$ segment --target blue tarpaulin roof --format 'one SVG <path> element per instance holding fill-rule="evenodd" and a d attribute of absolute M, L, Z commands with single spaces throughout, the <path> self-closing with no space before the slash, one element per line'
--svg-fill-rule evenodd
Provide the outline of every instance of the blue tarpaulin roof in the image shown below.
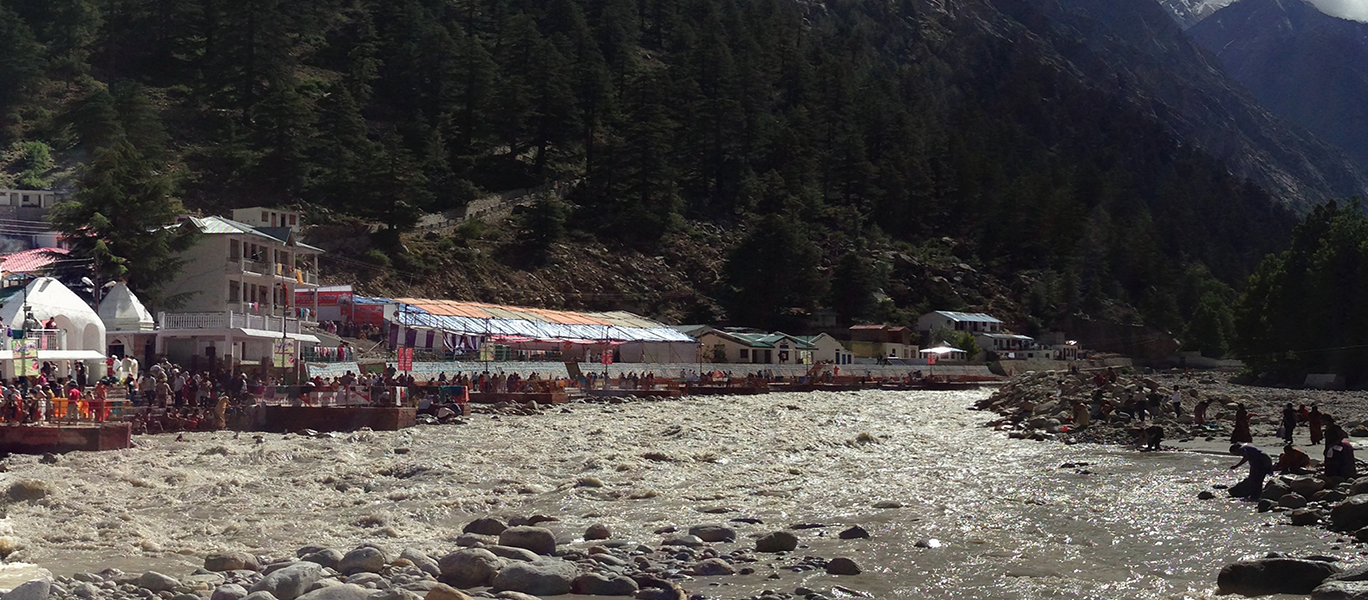
<path fill-rule="evenodd" d="M 357 297 L 356 303 L 397 305 L 392 319 L 402 326 L 435 330 L 462 335 L 586 342 L 681 342 L 694 343 L 694 339 L 664 324 L 624 311 L 582 313 L 465 302 L 406 298 L 380 299 Z"/>

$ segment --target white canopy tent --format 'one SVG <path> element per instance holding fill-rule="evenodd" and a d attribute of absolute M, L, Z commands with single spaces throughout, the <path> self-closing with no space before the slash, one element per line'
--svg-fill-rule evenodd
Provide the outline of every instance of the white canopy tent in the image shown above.
<path fill-rule="evenodd" d="M 125 283 L 119 282 L 112 286 L 101 301 L 99 305 L 98 315 L 108 331 L 153 331 L 155 327 L 155 320 L 151 314 Z"/>
<path fill-rule="evenodd" d="M 42 332 L 37 356 L 38 360 L 86 360 L 87 371 L 94 378 L 103 376 L 105 370 L 103 360 L 106 328 L 99 316 L 83 299 L 56 279 L 49 277 L 40 277 L 29 283 L 21 293 L 10 297 L 0 308 L 0 317 L 8 328 L 22 326 L 27 308 L 39 323 L 53 322 L 55 329 Z M 0 353 L 0 360 L 6 360 L 6 356 Z"/>

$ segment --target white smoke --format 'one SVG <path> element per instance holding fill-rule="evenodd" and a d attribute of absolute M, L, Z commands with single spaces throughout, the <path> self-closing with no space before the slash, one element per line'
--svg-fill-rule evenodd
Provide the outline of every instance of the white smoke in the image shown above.
<path fill-rule="evenodd" d="M 1368 0 L 1307 0 L 1325 14 L 1345 19 L 1363 22 L 1368 22 Z"/>

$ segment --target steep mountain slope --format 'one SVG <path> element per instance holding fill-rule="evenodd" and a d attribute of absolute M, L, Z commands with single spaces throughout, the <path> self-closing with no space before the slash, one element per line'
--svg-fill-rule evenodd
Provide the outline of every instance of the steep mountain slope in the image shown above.
<path fill-rule="evenodd" d="M 1174 20 L 1184 29 L 1189 28 L 1232 2 L 1234 0 L 1157 0 Z"/>
<path fill-rule="evenodd" d="M 1224 161 L 1235 174 L 1255 182 L 1299 210 L 1328 199 L 1361 194 L 1368 189 L 1368 178 L 1362 165 L 1339 150 L 1276 117 L 1224 73 L 1212 56 L 1186 36 L 1157 3 L 1126 0 L 1001 0 L 996 4 L 1016 20 L 1025 25 L 1084 80 L 1167 125 L 1175 137 Z"/>
<path fill-rule="evenodd" d="M 1229 74 L 1244 85 L 1268 109 L 1289 121 L 1305 128 L 1324 140 L 1339 147 L 1362 162 L 1368 162 L 1368 77 L 1368 24 L 1329 16 L 1304 0 L 1243 0 L 1216 13 L 1187 31 L 1195 40 L 1217 55 Z"/>

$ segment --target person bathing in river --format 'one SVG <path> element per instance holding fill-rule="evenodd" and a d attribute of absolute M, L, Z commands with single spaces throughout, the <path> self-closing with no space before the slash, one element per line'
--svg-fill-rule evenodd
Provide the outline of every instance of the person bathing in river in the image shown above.
<path fill-rule="evenodd" d="M 1262 493 L 1265 478 L 1273 473 L 1273 462 L 1267 453 L 1249 443 L 1237 443 L 1230 447 L 1230 454 L 1242 457 L 1240 462 L 1230 467 L 1232 471 L 1247 463 L 1249 464 L 1249 474 L 1245 479 L 1227 490 L 1232 497 L 1256 501 Z"/>
<path fill-rule="evenodd" d="M 1193 422 L 1197 425 L 1204 425 L 1206 422 L 1206 412 L 1211 402 L 1203 397 L 1194 407 Z"/>
<path fill-rule="evenodd" d="M 1250 416 L 1243 403 L 1237 404 L 1234 426 L 1231 439 L 1232 444 L 1246 444 L 1252 442 L 1252 435 L 1250 429 Z"/>
<path fill-rule="evenodd" d="M 1273 465 L 1273 470 L 1285 474 L 1294 474 L 1303 475 L 1312 474 L 1310 467 L 1311 461 L 1309 455 L 1290 444 L 1284 446 L 1277 463 Z"/>
<path fill-rule="evenodd" d="M 1294 437 L 1294 433 L 1297 423 L 1297 412 L 1292 403 L 1287 403 L 1282 413 L 1281 437 L 1283 438 L 1286 444 L 1292 444 Z"/>

